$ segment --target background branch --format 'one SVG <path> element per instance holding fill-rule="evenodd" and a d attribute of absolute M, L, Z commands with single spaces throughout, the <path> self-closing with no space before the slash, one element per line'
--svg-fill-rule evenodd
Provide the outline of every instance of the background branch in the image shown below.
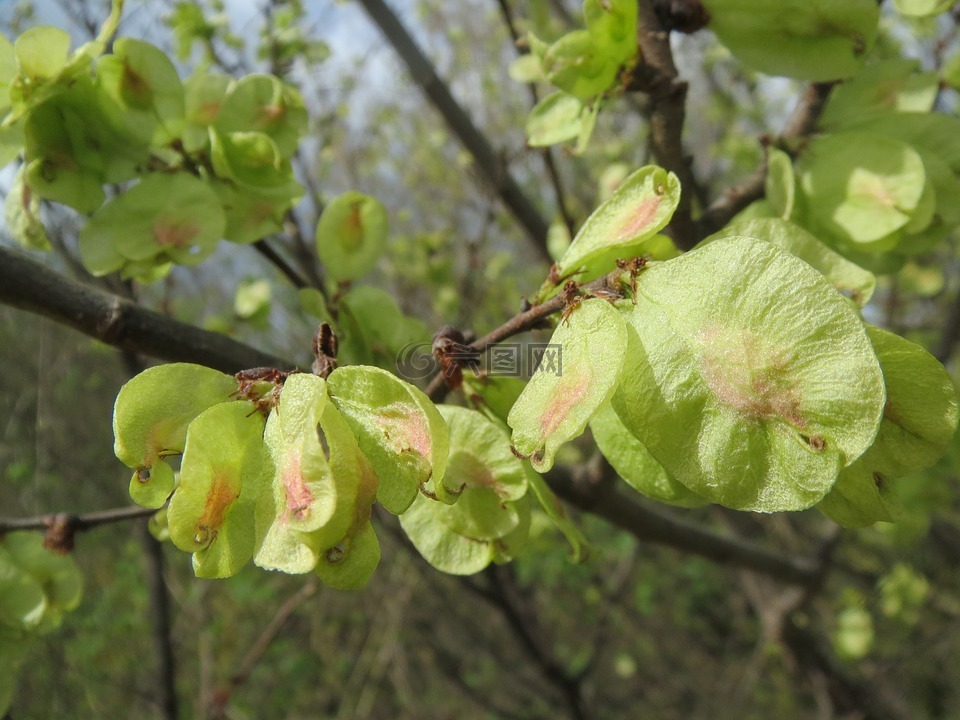
<path fill-rule="evenodd" d="M 110 345 L 161 360 L 191 362 L 208 366 L 231 374 L 243 369 L 261 366 L 288 368 L 292 365 L 287 361 L 256 349 L 220 334 L 203 330 L 141 307 L 130 301 L 66 277 L 24 253 L 5 247 L 0 247 L 0 303 L 41 315 Z"/>
<path fill-rule="evenodd" d="M 534 204 L 525 194 L 487 138 L 474 124 L 470 117 L 453 97 L 447 85 L 442 81 L 431 63 L 419 48 L 398 18 L 383 0 L 359 0 L 365 10 L 406 65 L 412 78 L 420 87 L 442 116 L 449 128 L 473 157 L 481 174 L 525 230 L 534 247 L 545 261 L 553 262 L 546 245 L 548 223 Z"/>

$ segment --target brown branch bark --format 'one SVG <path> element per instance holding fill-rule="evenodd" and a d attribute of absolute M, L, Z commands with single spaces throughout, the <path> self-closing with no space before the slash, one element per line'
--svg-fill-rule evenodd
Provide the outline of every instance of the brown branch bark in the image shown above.
<path fill-rule="evenodd" d="M 0 303 L 41 315 L 112 346 L 166 361 L 192 362 L 231 373 L 248 368 L 262 366 L 290 368 L 289 362 L 219 334 L 203 330 L 141 307 L 130 301 L 63 276 L 25 253 L 0 246 Z"/>
<path fill-rule="evenodd" d="M 433 66 L 392 11 L 383 0 L 360 0 L 365 10 L 406 65 L 410 74 L 442 116 L 449 128 L 475 159 L 478 170 L 525 230 L 534 247 L 544 260 L 552 262 L 546 244 L 548 223 L 533 203 L 525 194 L 487 138 L 474 124 L 466 112 L 453 97 L 447 85 L 441 80 Z"/>
<path fill-rule="evenodd" d="M 662 28 L 652 2 L 640 2 L 638 38 L 643 62 L 638 71 L 641 75 L 641 87 L 649 96 L 648 118 L 650 127 L 650 146 L 654 156 L 661 166 L 677 175 L 682 189 L 678 206 L 668 228 L 677 246 L 683 249 L 691 249 L 699 239 L 692 215 L 692 201 L 697 183 L 689 161 L 683 150 L 682 137 L 685 120 L 685 107 L 688 85 L 679 80 L 669 41 L 669 33 Z"/>
<path fill-rule="evenodd" d="M 733 536 L 719 534 L 672 516 L 666 511 L 656 510 L 617 490 L 613 483 L 601 482 L 588 485 L 577 483 L 571 475 L 556 467 L 544 477 L 557 495 L 584 511 L 594 514 L 627 531 L 642 541 L 663 545 L 704 557 L 720 564 L 751 569 L 787 583 L 806 586 L 818 583 L 821 578 L 821 569 L 817 561 L 791 557 Z"/>
<path fill-rule="evenodd" d="M 553 152 L 552 147 L 544 147 L 541 151 L 541 155 L 556 198 L 557 208 L 571 237 L 576 234 L 576 224 L 569 210 L 566 200 L 566 195 Z M 497 0 L 504 23 L 519 55 L 527 54 L 528 50 L 524 49 L 521 45 L 522 38 L 516 28 L 513 12 L 509 0 Z M 528 83 L 527 86 L 532 105 L 536 106 L 540 99 L 539 93 L 535 83 Z"/>

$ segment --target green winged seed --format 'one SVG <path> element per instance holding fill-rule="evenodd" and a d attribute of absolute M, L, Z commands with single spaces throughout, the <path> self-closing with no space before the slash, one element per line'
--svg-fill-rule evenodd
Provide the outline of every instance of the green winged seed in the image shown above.
<path fill-rule="evenodd" d="M 581 100 L 586 100 L 604 92 L 614 84 L 620 63 L 607 53 L 587 30 L 576 30 L 561 37 L 547 48 L 541 60 L 544 72 L 548 80 L 561 90 Z"/>
<path fill-rule="evenodd" d="M 478 541 L 456 533 L 443 524 L 438 516 L 443 506 L 421 494 L 416 497 L 413 503 L 400 517 L 400 523 L 404 531 L 418 551 L 432 566 L 443 572 L 456 575 L 469 575 L 479 572 L 488 566 L 496 557 L 496 548 L 492 542 Z"/>
<path fill-rule="evenodd" d="M 671 477 L 642 444 L 624 425 L 609 403 L 601 408 L 590 422 L 590 429 L 598 448 L 624 481 L 639 493 L 661 502 L 682 507 L 698 507 L 708 504 L 707 500 L 697 495 Z"/>
<path fill-rule="evenodd" d="M 512 443 L 519 456 L 530 459 L 534 469 L 542 472 L 551 468 L 558 448 L 564 443 L 581 435 L 592 416 L 612 396 L 619 382 L 628 338 L 626 326 L 619 312 L 606 300 L 594 298 L 583 301 L 557 328 L 549 342 L 559 350 L 555 363 L 542 362 L 509 413 L 508 422 L 513 431 Z"/>
<path fill-rule="evenodd" d="M 798 163 L 798 174 L 810 210 L 817 222 L 844 241 L 869 247 L 872 242 L 881 250 L 880 241 L 908 225 L 918 209 L 926 182 L 923 160 L 917 152 L 905 143 L 890 137 L 858 132 L 844 132 L 819 137 L 808 145 Z"/>
<path fill-rule="evenodd" d="M 450 487 L 443 481 L 449 447 L 449 431 L 436 406 L 418 389 L 384 370 L 368 366 L 349 366 L 336 369 L 327 379 L 331 398 L 356 436 L 360 448 L 370 461 L 380 481 L 377 499 L 391 513 L 402 514 L 431 479 L 434 494 L 442 500 L 453 503 L 460 487 Z"/>
<path fill-rule="evenodd" d="M 9 558 L 38 584 L 44 595 L 43 613 L 36 627 L 37 632 L 47 632 L 59 626 L 65 613 L 74 610 L 79 604 L 82 597 L 83 581 L 79 568 L 71 555 L 64 555 L 44 547 L 44 534 L 39 532 L 19 531 L 6 534 L 0 544 L 0 548 L 7 553 Z"/>
<path fill-rule="evenodd" d="M 188 425 L 205 410 L 217 404 L 229 401 L 239 386 L 235 378 L 210 368 L 186 363 L 172 363 L 147 369 L 130 380 L 122 387 L 115 402 L 113 424 L 115 438 L 114 451 L 119 460 L 135 471 L 130 490 L 134 501 L 146 507 L 160 507 L 173 489 L 173 470 L 161 460 L 164 456 L 181 454 L 184 448 Z"/>
<path fill-rule="evenodd" d="M 586 27 L 599 50 L 613 59 L 618 65 L 624 63 L 637 54 L 638 50 L 637 32 L 638 14 L 638 0 L 584 0 L 583 11 Z"/>
<path fill-rule="evenodd" d="M 41 625 L 47 605 L 46 595 L 39 580 L 20 566 L 0 542 L 0 633 L 9 628 L 34 631 Z"/>
<path fill-rule="evenodd" d="M 509 438 L 504 430 L 479 412 L 465 408 L 442 405 L 439 409 L 450 430 L 450 452 L 445 476 L 450 483 L 462 484 L 464 489 L 455 505 L 443 505 L 438 511 L 442 522 L 456 533 L 480 540 L 493 540 L 505 537 L 519 526 L 520 516 L 513 503 L 525 495 L 527 488 L 526 476 L 520 460 L 511 452 Z"/>
<path fill-rule="evenodd" d="M 388 221 L 386 211 L 382 204 L 374 198 L 352 190 L 339 196 L 329 203 L 324 210 L 317 227 L 316 233 L 317 253 L 336 280 L 340 281 L 353 280 L 371 271 L 385 249 L 388 232 Z"/>
<path fill-rule="evenodd" d="M 844 526 L 864 526 L 880 520 L 893 521 L 900 507 L 890 481 L 925 469 L 940 459 L 952 443 L 958 420 L 958 398 L 952 379 L 940 362 L 920 346 L 888 331 L 868 326 L 867 330 L 883 371 L 887 394 L 882 420 L 875 442 L 854 464 L 842 472 L 835 487 L 817 507 Z"/>
<path fill-rule="evenodd" d="M 372 506 L 376 499 L 379 482 L 372 466 L 355 443 L 351 449 L 354 463 L 359 470 L 359 479 L 357 485 L 357 499 L 352 523 L 345 536 L 337 544 L 323 550 L 319 555 L 316 571 L 321 580 L 327 585 L 339 589 L 357 589 L 366 585 L 379 563 L 380 557 L 380 545 L 371 522 Z"/>
<path fill-rule="evenodd" d="M 334 546 L 344 538 L 355 521 L 363 467 L 357 460 L 357 443 L 337 408 L 329 401 L 326 384 L 319 376 L 299 372 L 286 378 L 277 407 L 268 418 L 264 438 L 273 466 L 272 488 L 261 495 L 256 510 L 258 549 L 254 559 L 257 566 L 293 573 L 308 572 L 316 566 L 321 551 Z"/>
<path fill-rule="evenodd" d="M 638 338 L 637 350 L 631 354 L 613 405 L 623 422 L 673 478 L 708 500 L 736 509 L 768 512 L 803 509 L 814 505 L 830 490 L 842 468 L 857 459 L 874 441 L 886 401 L 882 373 L 864 327 L 851 304 L 808 264 L 769 243 L 743 236 L 718 240 L 682 256 L 650 268 L 638 277 L 636 304 L 621 302 L 621 311 Z"/>
<path fill-rule="evenodd" d="M 648 166 L 638 170 L 623 181 L 609 199 L 599 206 L 586 221 L 557 265 L 559 275 L 564 276 L 576 272 L 598 254 L 635 245 L 641 241 L 654 235 L 666 226 L 676 209 L 680 195 L 679 181 L 675 175 L 655 166 Z"/>
<path fill-rule="evenodd" d="M 833 88 L 818 125 L 825 130 L 836 130 L 846 128 L 873 116 L 882 115 L 893 111 L 926 113 L 931 111 L 938 91 L 938 78 L 935 72 L 922 73 L 919 61 L 905 58 L 895 58 L 882 61 L 868 66 L 854 78 Z"/>
<path fill-rule="evenodd" d="M 223 235 L 225 219 L 216 195 L 207 183 L 187 173 L 152 174 L 102 207 L 93 215 L 80 233 L 81 256 L 86 260 L 102 257 L 103 251 L 97 246 L 108 245 L 124 265 L 149 261 L 157 265 L 170 261 L 185 265 L 196 265 L 212 253 Z M 88 268 L 98 275 L 120 268 L 98 265 Z"/>
<path fill-rule="evenodd" d="M 325 585 L 342 590 L 359 589 L 367 585 L 378 565 L 381 557 L 380 545 L 372 523 L 368 519 L 356 532 L 340 544 L 321 553 L 316 570 L 318 576 Z"/>
<path fill-rule="evenodd" d="M 254 512 L 260 492 L 269 487 L 271 477 L 270 466 L 263 442 L 264 420 L 260 413 L 252 412 L 249 402 L 236 401 L 217 405 L 205 411 L 192 422 L 188 429 L 178 485 L 171 498 L 167 512 L 167 526 L 172 543 L 180 549 L 193 554 L 193 568 L 197 577 L 221 578 L 233 576 L 252 558 L 255 548 Z"/>
<path fill-rule="evenodd" d="M 739 222 L 734 222 L 705 241 L 709 242 L 723 237 L 746 236 L 769 242 L 789 252 L 804 261 L 823 274 L 839 291 L 853 300 L 859 308 L 865 306 L 872 296 L 876 286 L 875 276 L 828 247 L 811 234 L 791 221 L 778 218 L 760 218 Z"/>
<path fill-rule="evenodd" d="M 275 76 L 263 74 L 252 74 L 244 77 L 230 85 L 215 122 L 216 126 L 221 132 L 254 131 L 265 133 L 273 139 L 282 155 L 289 156 L 294 152 L 307 125 L 307 113 L 299 93 Z"/>
<path fill-rule="evenodd" d="M 185 120 L 185 100 L 183 87 L 175 67 L 170 59 L 162 50 L 147 42 L 130 38 L 118 38 L 113 45 L 113 54 L 99 58 L 96 69 L 99 84 L 123 111 L 125 128 L 146 142 L 159 145 L 166 144 L 181 134 Z"/>
<path fill-rule="evenodd" d="M 955 4 L 953 0 L 894 0 L 893 4 L 897 11 L 906 16 L 911 17 L 930 17 L 944 12 L 948 10 Z"/>
<path fill-rule="evenodd" d="M 702 4 L 710 14 L 709 27 L 734 56 L 750 67 L 763 73 L 819 82 L 850 77 L 859 71 L 876 36 L 880 14 L 876 0 L 783 0 L 772 4 L 764 0 L 703 0 Z"/>
<path fill-rule="evenodd" d="M 545 147 L 578 137 L 582 128 L 581 113 L 584 106 L 582 101 L 568 94 L 558 91 L 543 98 L 533 109 L 527 119 L 525 127 L 529 146 L 534 147 Z"/>

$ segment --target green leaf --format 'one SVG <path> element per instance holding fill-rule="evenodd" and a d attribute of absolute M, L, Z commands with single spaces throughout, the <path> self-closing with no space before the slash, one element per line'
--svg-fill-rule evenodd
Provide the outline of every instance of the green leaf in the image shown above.
<path fill-rule="evenodd" d="M 258 546 L 254 562 L 261 567 L 292 573 L 308 572 L 316 566 L 321 552 L 334 546 L 345 537 L 355 521 L 363 468 L 357 461 L 357 443 L 344 419 L 328 397 L 326 384 L 319 376 L 299 372 L 286 378 L 278 404 L 268 419 L 264 437 L 274 468 L 272 488 L 262 494 L 256 510 Z"/>
<path fill-rule="evenodd" d="M 769 3 L 764 0 L 702 0 L 710 16 L 709 27 L 740 61 L 760 72 L 818 82 L 850 77 L 859 71 L 876 35 L 880 12 L 875 0 L 783 0 L 777 3 Z"/>
<path fill-rule="evenodd" d="M 298 92 L 275 76 L 263 74 L 255 74 L 244 77 L 230 85 L 214 124 L 220 132 L 254 131 L 266 134 L 273 139 L 281 155 L 288 157 L 295 151 L 302 135 L 306 129 L 308 117 L 303 101 Z"/>
<path fill-rule="evenodd" d="M 185 115 L 184 90 L 174 65 L 163 51 L 147 42 L 130 38 L 120 38 L 113 43 L 113 54 L 101 57 L 96 66 L 97 82 L 123 110 L 125 128 L 146 142 L 161 145 L 165 144 L 182 133 Z"/>
<path fill-rule="evenodd" d="M 583 301 L 557 328 L 549 342 L 558 349 L 558 362 L 550 368 L 542 362 L 509 413 L 508 423 L 513 430 L 512 443 L 519 456 L 530 459 L 534 468 L 542 473 L 552 467 L 557 449 L 564 443 L 579 436 L 598 409 L 609 400 L 618 385 L 628 337 L 624 321 L 615 308 L 605 300 L 593 298 Z"/>
<path fill-rule="evenodd" d="M 146 507 L 160 507 L 173 489 L 173 472 L 161 459 L 166 456 L 183 453 L 188 425 L 203 411 L 217 404 L 229 401 L 238 388 L 238 383 L 233 377 L 202 366 L 183 363 L 174 363 L 150 368 L 134 377 L 122 387 L 115 402 L 113 424 L 115 439 L 114 451 L 119 460 L 135 471 L 130 490 L 133 501 Z"/>
<path fill-rule="evenodd" d="M 932 72 L 922 73 L 919 61 L 905 58 L 894 58 L 870 65 L 854 78 L 836 86 L 830 95 L 819 124 L 824 129 L 835 130 L 856 124 L 872 116 L 882 115 L 894 111 L 924 113 L 931 112 L 939 88 L 937 74 Z"/>
<path fill-rule="evenodd" d="M 575 138 L 579 135 L 582 126 L 581 113 L 584 106 L 582 101 L 568 94 L 557 91 L 541 99 L 533 109 L 527 119 L 525 127 L 529 145 L 533 147 L 545 147 Z"/>
<path fill-rule="evenodd" d="M 680 195 L 679 181 L 675 175 L 655 166 L 647 166 L 638 170 L 623 181 L 610 198 L 599 206 L 583 225 L 564 255 L 557 264 L 558 273 L 562 276 L 575 272 L 601 253 L 622 252 L 648 238 L 653 236 L 666 226 L 676 209 Z"/>
<path fill-rule="evenodd" d="M 507 428 L 507 419 L 509 412 L 526 386 L 526 382 L 518 377 L 502 375 L 480 375 L 464 374 L 462 389 L 465 398 L 472 408 L 482 413 L 489 419 L 499 423 L 502 427 Z"/>
<path fill-rule="evenodd" d="M 604 52 L 604 48 L 599 47 L 590 33 L 586 30 L 576 30 L 565 35 L 549 46 L 542 58 L 542 66 L 547 79 L 561 90 L 581 100 L 586 100 L 605 91 L 614 84 L 619 63 Z"/>
<path fill-rule="evenodd" d="M 621 302 L 621 311 L 636 334 L 637 347 L 631 350 L 613 406 L 623 421 L 662 466 L 687 488 L 711 501 L 737 509 L 768 512 L 803 509 L 817 503 L 831 488 L 841 468 L 859 457 L 873 441 L 881 419 L 885 398 L 882 373 L 862 323 L 849 303 L 810 265 L 766 242 L 744 237 L 722 239 L 644 271 L 638 278 L 636 304 Z"/>
<path fill-rule="evenodd" d="M 106 204 L 92 216 L 80 233 L 80 253 L 91 272 L 102 275 L 116 268 L 116 256 L 97 246 L 108 245 L 125 261 L 151 261 L 157 265 L 169 261 L 187 265 L 197 265 L 214 251 L 223 233 L 225 221 L 216 195 L 206 182 L 186 173 L 153 174 Z M 113 259 L 112 265 L 104 257 Z"/>
<path fill-rule="evenodd" d="M 638 15 L 638 0 L 584 0 L 583 11 L 586 27 L 599 50 L 609 56 L 619 65 L 624 63 L 638 53 L 637 31 Z"/>
<path fill-rule="evenodd" d="M 388 222 L 385 208 L 374 197 L 351 191 L 339 196 L 330 202 L 324 210 L 316 230 L 317 251 L 322 261 L 335 279 L 340 281 L 353 280 L 372 270 L 385 249 L 388 233 Z"/>
<path fill-rule="evenodd" d="M 252 558 L 255 547 L 254 514 L 259 495 L 270 484 L 271 470 L 263 443 L 264 421 L 262 414 L 251 409 L 250 403 L 237 401 L 216 405 L 203 412 L 189 424 L 181 466 L 179 483 L 171 498 L 167 512 L 167 525 L 172 543 L 185 552 L 193 553 L 193 568 L 197 577 L 221 578 L 233 576 Z"/>
<path fill-rule="evenodd" d="M 638 492 L 658 501 L 678 506 L 691 508 L 706 505 L 708 501 L 697 495 L 672 478 L 662 466 L 654 459 L 643 445 L 624 425 L 609 403 L 601 408 L 590 422 L 590 429 L 600 451 L 625 482 Z"/>
<path fill-rule="evenodd" d="M 327 379 L 331 398 L 354 433 L 361 449 L 372 464 L 380 483 L 377 499 L 391 513 L 402 514 L 431 479 L 433 491 L 438 497 L 453 502 L 458 489 L 442 483 L 449 450 L 449 431 L 437 408 L 421 391 L 384 370 L 366 366 L 351 366 L 337 368 Z"/>
<path fill-rule="evenodd" d="M 923 161 L 919 154 L 909 146 L 893 138 L 858 132 L 845 132 L 819 137 L 809 144 L 798 162 L 798 172 L 810 211 L 816 221 L 843 240 L 866 248 L 884 249 L 883 240 L 907 225 L 918 209 L 926 181 Z"/>
<path fill-rule="evenodd" d="M 807 263 L 820 272 L 841 292 L 852 299 L 859 308 L 865 306 L 871 298 L 876 286 L 876 279 L 873 274 L 848 260 L 825 245 L 807 231 L 790 221 L 777 218 L 765 218 L 732 223 L 716 234 L 707 238 L 706 242 L 730 236 L 747 236 L 769 242 L 789 252 Z"/>

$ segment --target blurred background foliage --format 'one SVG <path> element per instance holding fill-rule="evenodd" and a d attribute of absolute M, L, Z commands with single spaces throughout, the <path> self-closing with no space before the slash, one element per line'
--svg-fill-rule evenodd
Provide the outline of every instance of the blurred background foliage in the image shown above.
<path fill-rule="evenodd" d="M 464 579 L 441 575 L 416 556 L 389 518 L 380 518 L 384 561 L 369 587 L 352 594 L 313 587 L 306 578 L 247 569 L 228 581 L 196 580 L 186 555 L 164 548 L 164 574 L 172 603 L 176 690 L 180 717 L 216 718 L 222 695 L 272 622 L 287 619 L 248 676 L 235 683 L 225 715 L 231 718 L 681 718 L 835 718 L 827 687 L 841 677 L 868 696 L 858 717 L 952 718 L 960 716 L 960 516 L 957 449 L 932 470 L 898 484 L 910 512 L 901 522 L 841 534 L 825 589 L 794 624 L 809 632 L 793 638 L 778 637 L 778 614 L 798 591 L 761 576 L 639 541 L 588 515 L 576 516 L 594 549 L 587 564 L 572 565 L 563 538 L 538 514 L 530 546 L 516 563 Z M 131 1 L 120 34 L 148 39 L 179 57 L 182 75 L 203 61 L 235 74 L 275 71 L 299 86 L 310 110 L 311 131 L 297 158 L 296 171 L 308 190 L 295 219 L 312 230 L 325 200 L 349 188 L 372 194 L 387 206 L 391 227 L 389 251 L 363 283 L 383 289 L 430 330 L 449 323 L 482 333 L 513 314 L 544 277 L 544 265 L 497 200 L 477 180 L 469 159 L 358 7 L 349 3 Z M 128 504 L 126 470 L 112 457 L 112 400 L 131 372 L 130 362 L 113 350 L 34 316 L 0 307 L 0 408 L 0 489 L 4 516 L 25 516 L 57 511 L 80 512 Z M 153 541 L 139 522 L 105 526 L 79 536 L 75 555 L 86 581 L 84 601 L 58 631 L 33 645 L 20 679 L 11 719 L 161 717 L 148 577 Z M 394 5 L 459 99 L 545 214 L 563 222 L 541 151 L 526 147 L 522 127 L 532 102 L 527 89 L 507 77 L 516 52 L 498 3 L 487 0 L 408 0 Z M 801 86 L 793 81 L 767 79 L 744 70 L 706 32 L 676 41 L 681 72 L 691 83 L 686 140 L 709 198 L 752 172 L 763 154 L 758 138 L 780 128 Z M 162 283 L 139 289 L 141 303 L 307 364 L 314 320 L 301 311 L 296 292 L 251 248 L 230 244 L 197 269 L 176 268 Z M 935 349 L 960 284 L 956 240 L 883 279 L 869 319 Z M 604 181 L 649 161 L 641 102 L 621 99 L 605 109 L 587 153 L 555 152 L 569 216 L 577 226 L 602 197 Z M 813 555 L 833 526 L 816 512 L 766 517 L 707 509 L 679 511 L 685 518 L 797 555 Z M 81 42 L 93 33 L 108 7 L 98 0 L 38 0 L 0 3 L 0 30 L 10 38 L 36 24 L 58 24 Z M 881 42 L 939 69 L 960 50 L 952 18 L 911 23 L 886 12 Z M 532 26 L 547 40 L 569 29 L 580 8 L 570 0 L 533 0 L 513 7 L 520 32 Z M 58 253 L 48 261 L 75 271 L 77 218 L 60 209 L 46 218 Z M 946 110 L 957 107 L 956 93 L 947 89 L 940 100 Z M 589 442 L 564 451 L 585 462 Z"/>

